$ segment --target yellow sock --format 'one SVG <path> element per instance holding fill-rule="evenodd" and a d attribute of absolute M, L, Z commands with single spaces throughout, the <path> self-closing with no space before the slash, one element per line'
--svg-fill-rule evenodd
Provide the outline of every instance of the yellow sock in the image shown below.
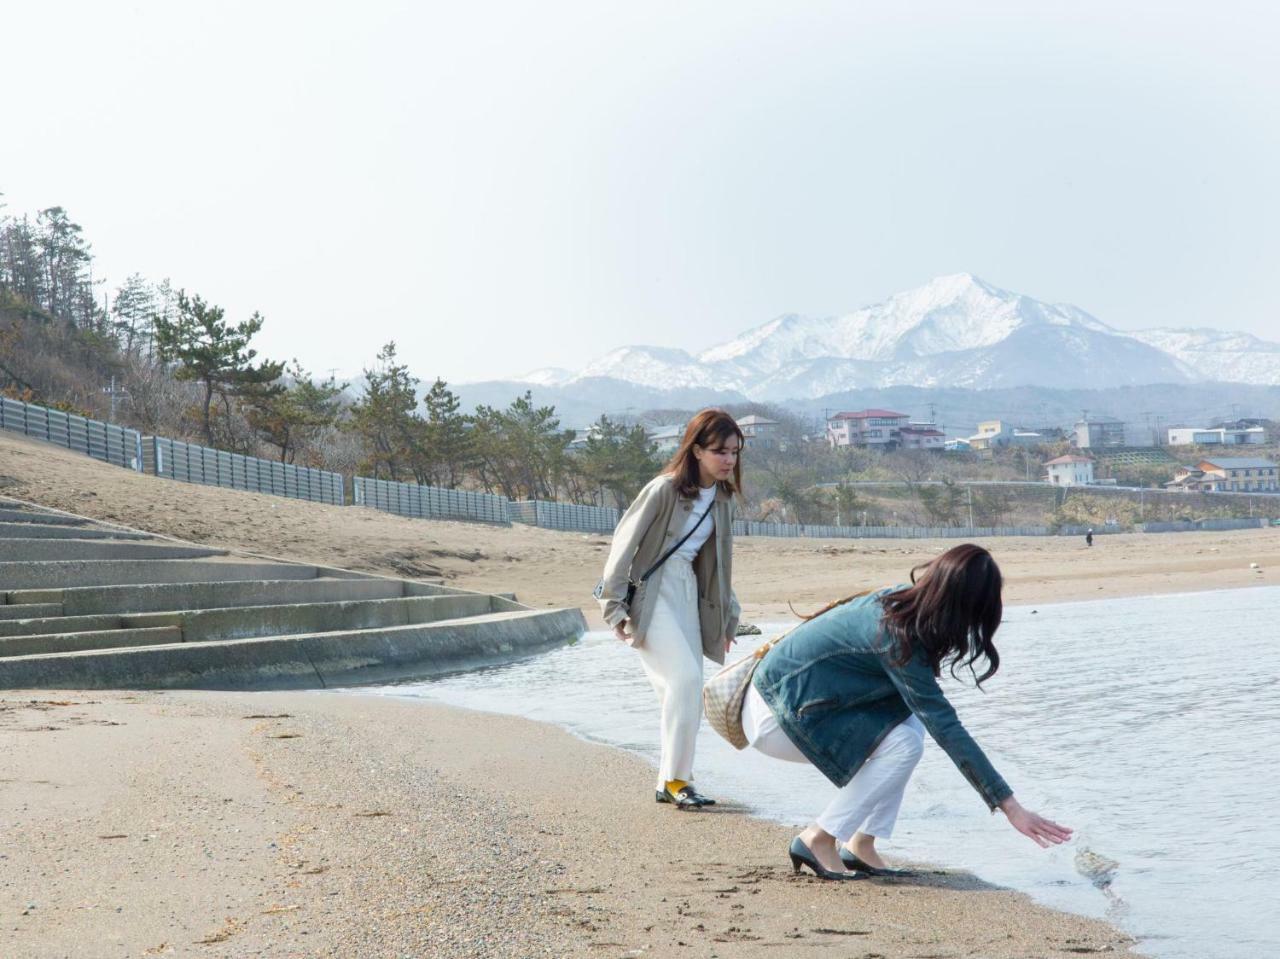
<path fill-rule="evenodd" d="M 674 797 L 682 788 L 689 784 L 685 781 L 679 780 L 673 780 L 666 783 L 665 788 L 666 792 Z"/>

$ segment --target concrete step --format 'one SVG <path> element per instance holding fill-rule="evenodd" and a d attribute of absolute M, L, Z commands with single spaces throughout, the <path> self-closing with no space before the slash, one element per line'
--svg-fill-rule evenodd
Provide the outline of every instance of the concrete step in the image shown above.
<path fill-rule="evenodd" d="M 0 626 L 11 620 L 20 620 L 61 616 L 63 612 L 63 606 L 60 602 L 25 602 L 12 605 L 0 604 Z"/>
<path fill-rule="evenodd" d="M 334 629 L 361 629 L 429 622 L 508 610 L 508 602 L 485 594 L 452 595 L 256 606 L 118 614 L 112 613 L 20 619 L 0 621 L 0 638 L 17 636 L 169 626 L 180 627 L 187 642 L 328 631 Z"/>
<path fill-rule="evenodd" d="M 265 638 L 157 645 L 99 651 L 79 651 L 0 658 L 0 688 L 91 689 L 116 688 L 309 688 L 430 675 L 504 661 L 577 639 L 586 628 L 580 610 L 565 610 L 500 612 L 466 619 L 366 630 Z"/>
<path fill-rule="evenodd" d="M 208 547 L 161 543 L 91 539 L 41 538 L 0 538 L 0 562 L 102 559 L 181 559 L 202 558 L 227 555 L 226 550 Z"/>
<path fill-rule="evenodd" d="M 103 614 L 80 616 L 60 616 L 61 604 L 56 604 L 57 613 L 47 616 L 6 620 L 0 618 L 0 638 L 62 632 L 76 632 L 120 629 L 125 625 L 121 616 L 113 614 Z M 0 605 L 0 612 L 9 609 L 29 609 L 29 606 L 8 607 Z"/>
<path fill-rule="evenodd" d="M 90 519 L 62 514 L 50 513 L 27 509 L 20 509 L 0 508 L 0 522 L 35 523 L 47 523 L 65 526 L 80 526 L 92 523 Z"/>
<path fill-rule="evenodd" d="M 120 614 L 160 611 L 210 609 L 232 607 L 281 605 L 315 602 L 394 598 L 404 596 L 409 588 L 447 592 L 444 588 L 384 579 L 345 579 L 324 577 L 310 580 L 244 580 L 203 583 L 174 583 L 22 590 L 7 593 L 8 603 L 56 604 L 63 615 L 72 616 L 109 613 Z M 433 595 L 429 591 L 418 595 Z"/>
<path fill-rule="evenodd" d="M 485 615 L 494 611 L 491 597 L 484 594 L 328 602 L 171 612 L 132 614 L 122 617 L 125 626 L 175 625 L 181 627 L 185 642 L 196 642 L 390 627 Z"/>
<path fill-rule="evenodd" d="M 66 561 L 0 562 L 0 590 L 49 589 L 72 587 L 141 584 L 192 583 L 242 580 L 299 580 L 316 578 L 317 570 L 315 566 L 207 560 L 71 560 Z"/>
<path fill-rule="evenodd" d="M 121 531 L 84 526 L 60 525 L 41 523 L 26 523 L 0 522 L 0 543 L 9 538 L 76 539 L 143 541 L 155 539 L 151 534 Z"/>
<path fill-rule="evenodd" d="M 0 638 L 0 659 L 15 656 L 39 655 L 77 651 L 116 649 L 143 646 L 179 643 L 183 640 L 181 628 L 174 626 L 161 626 L 150 628 L 128 629 L 114 629 L 7 637 Z"/>

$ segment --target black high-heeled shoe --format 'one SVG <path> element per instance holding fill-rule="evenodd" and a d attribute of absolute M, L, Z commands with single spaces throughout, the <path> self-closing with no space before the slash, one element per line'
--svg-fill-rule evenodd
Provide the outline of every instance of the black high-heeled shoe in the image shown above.
<path fill-rule="evenodd" d="M 841 845 L 839 852 L 842 863 L 847 869 L 861 872 L 874 877 L 899 877 L 912 877 L 916 875 L 915 870 L 872 866 L 864 861 L 845 846 Z"/>
<path fill-rule="evenodd" d="M 854 872 L 839 872 L 826 869 L 818 860 L 806 844 L 797 836 L 792 841 L 789 848 L 789 854 L 794 872 L 799 873 L 802 865 L 808 866 L 820 879 L 846 881 L 863 879 L 867 878 L 865 874 Z"/>

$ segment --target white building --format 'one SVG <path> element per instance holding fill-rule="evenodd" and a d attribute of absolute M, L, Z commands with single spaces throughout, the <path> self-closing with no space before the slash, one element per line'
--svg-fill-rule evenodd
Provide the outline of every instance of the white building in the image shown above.
<path fill-rule="evenodd" d="M 1168 445 L 1173 446 L 1196 445 L 1251 445 L 1264 444 L 1267 438 L 1265 429 L 1261 426 L 1245 428 L 1229 428 L 1225 427 L 1213 428 L 1186 427 L 1170 428 L 1168 432 Z"/>
<path fill-rule="evenodd" d="M 657 455 L 671 456 L 680 446 L 686 428 L 686 424 L 672 424 L 652 429 L 648 434 L 649 439 L 655 446 Z"/>
<path fill-rule="evenodd" d="M 1093 462 L 1091 457 L 1069 454 L 1048 461 L 1044 464 L 1048 482 L 1060 486 L 1089 485 L 1094 483 Z"/>
<path fill-rule="evenodd" d="M 1128 444 L 1126 427 L 1123 422 L 1113 417 L 1101 415 L 1092 415 L 1079 421 L 1074 425 L 1075 445 L 1079 449 L 1124 447 Z"/>
<path fill-rule="evenodd" d="M 945 434 L 932 423 L 911 423 L 899 430 L 899 440 L 902 449 L 907 450 L 914 449 L 943 450 L 946 439 Z"/>

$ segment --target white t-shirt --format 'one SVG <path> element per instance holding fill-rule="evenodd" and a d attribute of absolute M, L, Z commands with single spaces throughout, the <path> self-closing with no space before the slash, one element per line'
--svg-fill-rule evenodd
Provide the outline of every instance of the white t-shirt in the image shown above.
<path fill-rule="evenodd" d="M 695 559 L 698 552 L 710 536 L 714 528 L 714 514 L 708 515 L 672 557 L 691 562 Z M 677 536 L 677 540 L 690 531 L 711 505 L 715 498 L 718 484 L 706 489 L 700 489 L 698 496 L 692 506 L 685 523 Z"/>

